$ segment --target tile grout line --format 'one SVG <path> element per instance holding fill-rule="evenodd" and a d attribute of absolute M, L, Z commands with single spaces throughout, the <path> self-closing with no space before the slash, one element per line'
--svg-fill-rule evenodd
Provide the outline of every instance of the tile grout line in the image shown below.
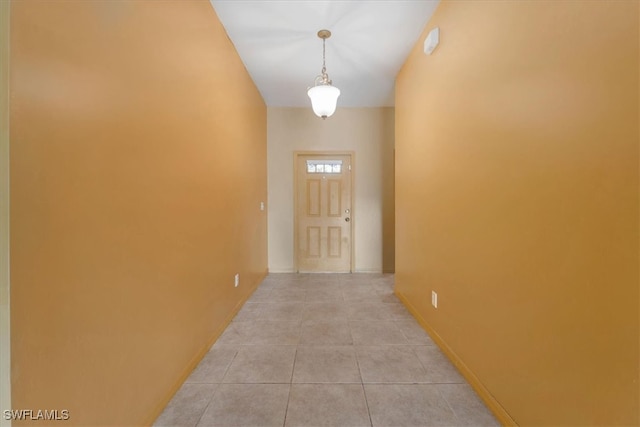
<path fill-rule="evenodd" d="M 211 404 L 215 398 L 223 384 L 224 378 L 228 372 L 230 367 L 235 359 L 238 353 L 238 349 L 236 348 L 234 355 L 230 362 L 226 368 L 220 380 L 217 384 L 216 390 L 214 392 L 211 398 L 205 407 L 202 413 L 194 425 L 196 427 L 200 424 L 204 415 Z"/>
<path fill-rule="evenodd" d="M 298 345 L 296 345 L 296 349 L 294 354 L 294 358 L 289 386 L 289 390 L 286 407 L 285 408 L 285 415 L 283 421 L 283 427 L 285 427 L 291 395 L 293 384 L 293 377 L 295 370 L 295 366 L 297 357 Z"/>
<path fill-rule="evenodd" d="M 366 394 L 362 372 L 360 367 L 360 363 L 356 346 L 357 345 L 353 344 L 353 348 L 354 354 L 360 377 L 360 384 L 362 388 L 369 418 L 370 426 L 374 427 L 373 426 L 372 418 L 370 409 L 368 401 Z"/>
<path fill-rule="evenodd" d="M 370 426 L 373 427 L 373 425 L 371 413 L 367 397 L 366 389 L 365 388 L 364 383 L 361 383 L 361 385 L 363 392 L 365 400 L 365 405 L 366 403 L 369 418 Z"/>
<path fill-rule="evenodd" d="M 451 405 L 447 398 L 443 395 L 439 388 L 440 387 L 435 387 L 436 391 L 438 394 L 445 402 L 454 415 L 455 419 L 459 421 L 461 421 L 457 413 Z"/>
<path fill-rule="evenodd" d="M 295 371 L 295 367 L 297 358 L 297 354 L 300 343 L 302 332 L 302 324 L 303 320 L 301 319 L 299 323 L 298 332 L 298 338 L 295 351 L 294 353 L 294 357 L 289 386 L 289 391 L 287 399 L 287 403 L 285 409 L 285 415 L 283 421 L 283 427 L 285 427 L 287 418 L 290 401 L 293 385 L 293 378 Z M 304 301 L 302 304 L 304 305 Z"/>

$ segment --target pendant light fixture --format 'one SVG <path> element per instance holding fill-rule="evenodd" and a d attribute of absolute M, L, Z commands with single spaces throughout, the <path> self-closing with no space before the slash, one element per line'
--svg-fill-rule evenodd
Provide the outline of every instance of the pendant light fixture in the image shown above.
<path fill-rule="evenodd" d="M 340 90 L 336 87 L 332 86 L 332 82 L 329 77 L 326 71 L 325 58 L 325 40 L 331 36 L 331 32 L 328 30 L 320 30 L 317 34 L 323 41 L 323 65 L 320 76 L 319 74 L 315 80 L 315 86 L 308 89 L 308 95 L 311 100 L 313 110 L 316 115 L 325 119 L 331 116 L 335 111 L 338 98 L 340 94 Z"/>

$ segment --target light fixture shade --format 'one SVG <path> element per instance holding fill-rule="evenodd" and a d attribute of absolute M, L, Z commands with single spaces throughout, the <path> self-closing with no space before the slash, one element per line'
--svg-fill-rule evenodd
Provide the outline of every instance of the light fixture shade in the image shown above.
<path fill-rule="evenodd" d="M 311 100 L 314 113 L 319 117 L 325 118 L 330 116 L 335 113 L 338 98 L 340 94 L 340 90 L 334 86 L 328 85 L 318 85 L 308 90 L 308 95 Z"/>

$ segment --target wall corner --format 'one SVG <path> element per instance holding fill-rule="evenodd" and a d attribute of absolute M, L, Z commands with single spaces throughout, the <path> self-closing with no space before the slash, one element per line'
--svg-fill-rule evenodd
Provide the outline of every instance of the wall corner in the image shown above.
<path fill-rule="evenodd" d="M 10 350 L 10 296 L 9 249 L 10 245 L 9 236 L 9 113 L 9 47 L 10 1 L 0 1 L 0 411 L 11 409 Z M 5 427 L 11 426 L 11 421 L 0 416 L 0 426 Z"/>

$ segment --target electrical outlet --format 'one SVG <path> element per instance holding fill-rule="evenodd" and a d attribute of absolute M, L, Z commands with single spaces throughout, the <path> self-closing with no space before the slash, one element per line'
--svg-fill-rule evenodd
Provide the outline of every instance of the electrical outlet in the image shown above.
<path fill-rule="evenodd" d="M 434 291 L 432 291 L 432 298 L 431 296 L 432 301 L 431 302 L 433 307 L 437 308 L 438 306 L 438 296 L 436 292 Z"/>
<path fill-rule="evenodd" d="M 260 202 L 260 210 L 263 211 L 265 210 L 265 204 L 264 202 Z"/>
<path fill-rule="evenodd" d="M 238 287 L 239 286 L 239 282 L 240 278 L 239 273 L 235 275 L 234 282 L 234 287 Z"/>

